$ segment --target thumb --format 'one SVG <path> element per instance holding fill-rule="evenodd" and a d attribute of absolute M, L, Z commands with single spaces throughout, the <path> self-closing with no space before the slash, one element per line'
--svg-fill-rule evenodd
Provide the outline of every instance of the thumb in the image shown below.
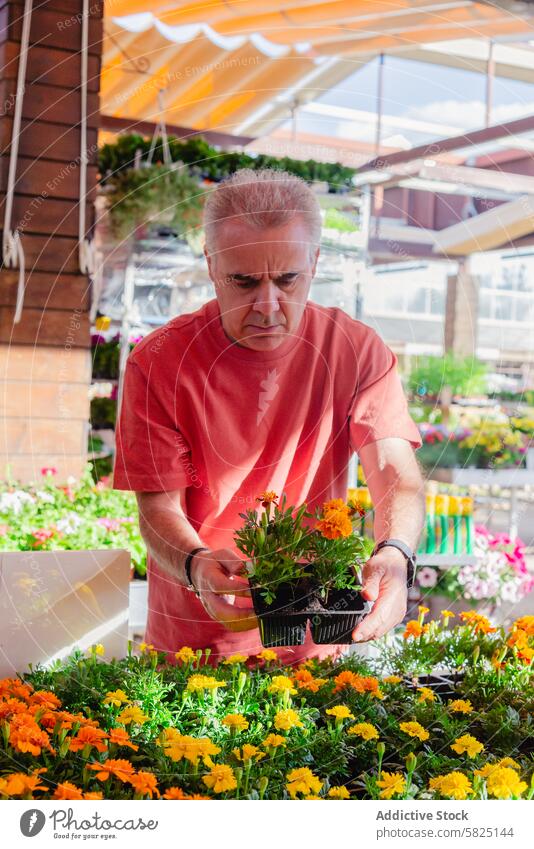
<path fill-rule="evenodd" d="M 375 601 L 378 597 L 380 585 L 380 581 L 382 573 L 381 569 L 374 567 L 367 563 L 363 570 L 363 585 L 361 594 L 367 601 Z"/>

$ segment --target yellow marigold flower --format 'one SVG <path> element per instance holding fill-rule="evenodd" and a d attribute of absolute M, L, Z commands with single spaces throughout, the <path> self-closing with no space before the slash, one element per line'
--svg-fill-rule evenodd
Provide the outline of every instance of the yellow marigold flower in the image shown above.
<path fill-rule="evenodd" d="M 186 689 L 191 692 L 198 692 L 207 689 L 214 689 L 227 686 L 227 682 L 220 681 L 213 677 L 200 674 L 194 674 L 188 678 Z"/>
<path fill-rule="evenodd" d="M 101 644 L 96 644 L 91 646 L 90 651 L 91 654 L 102 656 L 105 654 L 105 649 L 103 645 Z"/>
<path fill-rule="evenodd" d="M 385 677 L 383 680 L 384 683 L 394 685 L 401 683 L 403 679 L 400 676 L 396 675 L 392 675 Z"/>
<path fill-rule="evenodd" d="M 265 753 L 260 751 L 258 747 L 250 744 L 244 744 L 241 749 L 235 747 L 232 751 L 235 757 L 239 760 L 245 762 L 249 761 L 253 758 L 258 761 L 266 756 Z"/>
<path fill-rule="evenodd" d="M 295 799 L 299 793 L 305 796 L 312 794 L 319 794 L 323 783 L 309 768 L 305 767 L 304 768 L 294 769 L 287 775 L 287 780 L 286 787 L 292 799 Z"/>
<path fill-rule="evenodd" d="M 154 648 L 153 644 L 148 644 L 145 642 L 141 642 L 139 646 L 139 649 L 141 653 L 143 653 L 154 650 Z"/>
<path fill-rule="evenodd" d="M 332 786 L 329 790 L 327 795 L 331 798 L 336 799 L 350 799 L 350 794 L 348 790 L 345 786 Z"/>
<path fill-rule="evenodd" d="M 411 620 L 407 622 L 405 630 L 403 634 L 404 639 L 408 639 L 410 637 L 420 637 L 423 632 L 423 626 L 416 620 Z"/>
<path fill-rule="evenodd" d="M 412 737 L 416 737 L 423 742 L 429 738 L 429 733 L 419 722 L 415 721 L 408 721 L 406 722 L 402 722 L 399 724 L 400 730 Z"/>
<path fill-rule="evenodd" d="M 202 780 L 207 787 L 213 790 L 214 793 L 221 793 L 237 788 L 237 781 L 234 772 L 230 766 L 222 764 L 212 766 L 210 772 L 202 777 Z"/>
<path fill-rule="evenodd" d="M 107 692 L 105 697 L 103 701 L 104 704 L 109 704 L 115 707 L 119 707 L 123 704 L 127 704 L 130 700 L 121 688 L 116 690 Z"/>
<path fill-rule="evenodd" d="M 176 729 L 168 728 L 163 731 L 162 738 L 158 741 L 158 745 L 162 745 L 166 756 L 170 757 L 175 762 L 184 759 L 194 765 L 198 764 L 199 759 L 203 757 L 204 763 L 208 763 L 210 756 L 220 753 L 221 749 L 213 743 L 207 737 L 199 738 L 194 738 L 188 735 L 182 735 Z"/>
<path fill-rule="evenodd" d="M 191 648 L 187 646 L 183 646 L 180 650 L 175 653 L 175 659 L 180 661 L 186 663 L 196 658 L 196 652 Z"/>
<path fill-rule="evenodd" d="M 241 663 L 245 663 L 248 659 L 248 656 L 241 654 L 237 653 L 231 655 L 224 660 L 224 665 L 232 665 Z"/>
<path fill-rule="evenodd" d="M 522 767 L 510 757 L 505 757 L 493 763 L 487 763 L 482 768 L 474 770 L 474 774 L 486 779 L 491 773 L 493 771 L 500 768 L 507 767 L 520 771 Z"/>
<path fill-rule="evenodd" d="M 285 693 L 294 694 L 297 692 L 290 677 L 279 675 L 273 677 L 271 682 L 267 689 L 269 693 Z"/>
<path fill-rule="evenodd" d="M 428 607 L 421 605 L 419 605 L 418 608 L 419 613 L 423 616 L 427 614 L 426 613 L 430 612 L 430 610 Z"/>
<path fill-rule="evenodd" d="M 304 727 L 299 717 L 299 714 L 294 709 L 286 709 L 276 713 L 274 720 L 274 725 L 277 730 L 283 730 L 287 731 L 295 727 Z"/>
<path fill-rule="evenodd" d="M 326 539 L 336 539 L 350 536 L 353 532 L 352 524 L 350 518 L 346 512 L 338 510 L 328 512 L 325 517 L 317 522 L 315 527 Z"/>
<path fill-rule="evenodd" d="M 272 662 L 278 660 L 278 654 L 270 649 L 265 649 L 258 653 L 257 657 L 267 662 Z"/>
<path fill-rule="evenodd" d="M 508 799 L 514 796 L 519 798 L 527 788 L 526 782 L 522 781 L 516 771 L 510 767 L 501 767 L 491 771 L 486 780 L 488 794 L 499 799 Z"/>
<path fill-rule="evenodd" d="M 429 789 L 438 793 L 443 796 L 459 800 L 463 800 L 472 794 L 473 790 L 470 779 L 458 771 L 453 771 L 444 775 L 431 778 L 429 784 Z"/>
<path fill-rule="evenodd" d="M 476 738 L 469 734 L 465 734 L 455 740 L 451 747 L 457 754 L 461 754 L 466 753 L 471 758 L 476 757 L 484 749 L 484 745 L 477 740 Z"/>
<path fill-rule="evenodd" d="M 117 717 L 117 721 L 125 725 L 132 723 L 139 724 L 143 724 L 149 720 L 149 718 L 138 706 L 130 705 L 122 710 L 120 714 Z"/>
<path fill-rule="evenodd" d="M 349 719 L 354 719 L 355 717 L 347 706 L 342 705 L 338 705 L 333 707 L 326 710 L 326 714 L 333 716 L 338 720 Z"/>
<path fill-rule="evenodd" d="M 449 610 L 442 610 L 441 612 L 441 616 L 446 619 L 453 618 L 455 617 L 455 613 Z"/>
<path fill-rule="evenodd" d="M 246 730 L 249 726 L 249 724 L 245 717 L 240 714 L 228 714 L 222 719 L 222 723 L 231 729 L 238 731 L 242 731 Z"/>
<path fill-rule="evenodd" d="M 463 713 L 465 714 L 473 712 L 474 709 L 470 701 L 470 700 L 457 699 L 452 701 L 449 705 L 449 709 L 453 712 Z"/>
<path fill-rule="evenodd" d="M 270 733 L 265 739 L 262 744 L 265 748 L 276 748 L 282 746 L 286 746 L 287 744 L 286 738 L 281 735 Z"/>
<path fill-rule="evenodd" d="M 421 702 L 431 701 L 435 701 L 435 694 L 431 688 L 425 687 L 416 688 L 420 694 L 418 701 Z"/>
<path fill-rule="evenodd" d="M 373 724 L 364 722 L 365 723 L 358 723 L 348 728 L 347 732 L 348 734 L 358 736 L 367 741 L 379 738 L 379 732 Z"/>
<path fill-rule="evenodd" d="M 406 784 L 404 776 L 400 773 L 391 773 L 382 771 L 380 780 L 377 780 L 377 785 L 382 788 L 380 794 L 380 798 L 390 799 L 394 796 L 404 792 Z"/>

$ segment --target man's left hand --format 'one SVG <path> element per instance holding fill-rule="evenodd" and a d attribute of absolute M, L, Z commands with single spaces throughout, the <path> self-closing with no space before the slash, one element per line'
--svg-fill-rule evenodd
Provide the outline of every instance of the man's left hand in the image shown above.
<path fill-rule="evenodd" d="M 363 619 L 353 632 L 352 637 L 354 641 L 361 642 L 379 638 L 388 632 L 403 620 L 407 607 L 407 565 L 406 560 L 402 553 L 393 547 L 385 547 L 367 561 L 363 568 L 361 594 L 367 600 L 375 602 L 371 613 Z"/>

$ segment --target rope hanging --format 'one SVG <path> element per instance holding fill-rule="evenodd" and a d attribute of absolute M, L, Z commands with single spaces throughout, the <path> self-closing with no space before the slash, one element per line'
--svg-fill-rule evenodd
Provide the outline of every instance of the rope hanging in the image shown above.
<path fill-rule="evenodd" d="M 79 230 L 78 241 L 79 267 L 81 272 L 90 276 L 94 274 L 96 265 L 96 252 L 94 242 L 86 237 L 86 210 L 87 188 L 87 172 L 88 158 L 87 147 L 88 63 L 89 17 L 89 0 L 83 0 L 81 51 L 81 110 L 80 133 L 80 169 L 79 192 L 80 199 L 79 216 Z"/>
<path fill-rule="evenodd" d="M 162 143 L 163 159 L 165 165 L 172 166 L 172 159 L 169 146 L 165 119 L 164 102 L 163 97 L 164 93 L 164 89 L 158 89 L 158 104 L 160 116 L 158 123 L 155 127 L 146 163 L 151 164 L 155 150 L 158 136 L 161 136 Z"/>
<path fill-rule="evenodd" d="M 12 231 L 12 216 L 18 157 L 20 130 L 21 126 L 23 96 L 24 94 L 33 0 L 25 0 L 16 93 L 16 98 L 12 130 L 7 187 L 6 191 L 2 248 L 4 265 L 9 268 L 19 268 L 19 273 L 15 312 L 13 321 L 18 324 L 21 318 L 24 300 L 25 278 L 25 256 L 19 230 Z"/>

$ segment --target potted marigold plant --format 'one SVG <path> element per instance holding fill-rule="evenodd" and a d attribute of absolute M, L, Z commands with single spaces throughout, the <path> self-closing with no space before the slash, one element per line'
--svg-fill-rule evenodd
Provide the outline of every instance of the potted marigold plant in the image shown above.
<path fill-rule="evenodd" d="M 322 644 L 351 643 L 351 632 L 371 607 L 360 595 L 357 570 L 371 553 L 372 543 L 354 531 L 353 524 L 360 515 L 357 507 L 340 499 L 332 499 L 311 513 L 306 506 L 287 506 L 285 493 L 279 501 L 275 492 L 266 492 L 257 498 L 265 509 L 260 515 L 253 509 L 239 515 L 244 519 L 244 526 L 235 532 L 236 547 L 248 558 L 247 569 L 254 607 L 258 618 L 262 642 L 265 647 L 299 645 L 304 642 L 306 627 L 309 620 L 313 642 Z"/>

